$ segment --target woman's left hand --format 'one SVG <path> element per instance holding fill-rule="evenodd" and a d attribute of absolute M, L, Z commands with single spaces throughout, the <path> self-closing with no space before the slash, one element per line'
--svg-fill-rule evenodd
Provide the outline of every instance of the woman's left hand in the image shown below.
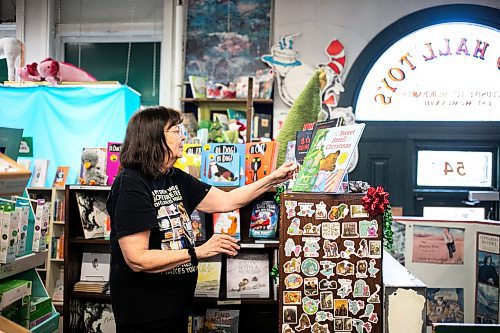
<path fill-rule="evenodd" d="M 281 183 L 292 178 L 295 171 L 297 167 L 295 163 L 293 162 L 285 162 L 277 169 L 271 173 L 272 181 L 274 185 Z"/>

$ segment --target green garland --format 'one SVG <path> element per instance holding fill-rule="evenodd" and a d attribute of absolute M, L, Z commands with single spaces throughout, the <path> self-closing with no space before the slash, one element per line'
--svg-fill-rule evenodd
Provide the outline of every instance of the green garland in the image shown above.
<path fill-rule="evenodd" d="M 393 246 L 393 239 L 392 222 L 393 224 L 392 207 L 388 204 L 386 208 L 384 211 L 382 221 L 383 225 L 384 247 L 389 251 L 391 251 Z"/>
<path fill-rule="evenodd" d="M 276 187 L 276 194 L 274 196 L 274 200 L 278 206 L 279 204 L 280 206 L 281 198 L 281 194 L 285 192 L 286 186 L 282 184 Z"/>

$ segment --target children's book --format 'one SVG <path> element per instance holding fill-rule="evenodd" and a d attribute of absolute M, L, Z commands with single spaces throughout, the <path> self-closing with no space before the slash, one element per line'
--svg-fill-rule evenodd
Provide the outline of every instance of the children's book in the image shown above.
<path fill-rule="evenodd" d="M 254 115 L 253 132 L 253 134 L 252 132 L 254 138 L 271 138 L 272 115 L 268 114 L 260 113 Z"/>
<path fill-rule="evenodd" d="M 108 215 L 106 209 L 106 196 L 95 194 L 91 195 L 86 192 L 76 192 L 76 197 L 85 239 L 104 237 L 105 222 Z"/>
<path fill-rule="evenodd" d="M 276 238 L 276 233 L 279 220 L 279 205 L 275 201 L 271 200 L 259 200 L 254 202 L 252 209 L 252 213 L 250 223 L 250 228 L 249 233 L 250 237 L 257 238 Z"/>
<path fill-rule="evenodd" d="M 63 187 L 65 186 L 70 167 L 68 166 L 58 166 L 56 170 L 56 172 L 52 186 L 53 187 Z"/>
<path fill-rule="evenodd" d="M 365 124 L 355 124 L 353 125 L 319 129 L 316 134 L 308 151 L 293 187 L 293 191 L 314 192 L 324 192 L 337 193 L 344 177 L 350 160 L 357 145 L 364 129 Z"/>
<path fill-rule="evenodd" d="M 200 178 L 201 157 L 202 147 L 200 144 L 184 144 L 183 149 L 183 156 L 175 161 L 174 167 L 176 167 L 198 179 Z"/>
<path fill-rule="evenodd" d="M 295 158 L 296 148 L 296 141 L 294 140 L 290 140 L 292 141 L 288 141 L 285 156 L 285 162 L 296 162 L 296 156 Z"/>
<path fill-rule="evenodd" d="M 256 73 L 256 79 L 259 85 L 259 98 L 265 99 L 269 99 L 272 97 L 272 93 L 274 78 L 274 74 L 272 69 L 264 69 L 262 70 L 257 70 Z"/>
<path fill-rule="evenodd" d="M 311 138 L 311 140 L 313 139 L 316 133 L 319 129 L 335 127 L 343 126 L 344 124 L 344 118 L 340 117 L 341 118 L 336 118 L 329 120 L 321 122 L 314 123 L 313 130 Z"/>
<path fill-rule="evenodd" d="M 109 281 L 110 267 L 111 253 L 84 252 L 82 258 L 80 281 L 97 282 L 105 282 Z"/>
<path fill-rule="evenodd" d="M 107 183 L 110 187 L 112 185 L 118 173 L 120 165 L 120 155 L 122 143 L 116 142 L 108 142 L 107 147 L 106 171 L 107 177 L 108 175 Z"/>
<path fill-rule="evenodd" d="M 107 183 L 106 167 L 107 155 L 106 148 L 83 148 L 81 158 L 80 179 L 84 180 L 86 185 L 106 185 Z"/>
<path fill-rule="evenodd" d="M 246 184 L 250 184 L 270 174 L 276 168 L 277 145 L 276 141 L 271 141 L 269 142 L 262 142 L 246 143 L 246 157 L 245 166 Z"/>
<path fill-rule="evenodd" d="M 44 187 L 46 182 L 48 165 L 49 165 L 49 160 L 40 159 L 36 159 L 35 161 L 34 159 L 33 171 L 30 186 L 35 187 Z"/>
<path fill-rule="evenodd" d="M 245 154 L 244 156 L 245 144 L 217 144 L 213 143 L 204 145 L 202 151 L 201 174 L 201 180 L 211 185 L 220 186 L 239 186 L 245 184 L 244 164 Z"/>
<path fill-rule="evenodd" d="M 196 287 L 195 292 L 195 297 L 205 297 L 218 298 L 219 296 L 220 285 L 221 275 L 221 270 L 222 264 L 220 254 L 219 256 L 208 258 L 200 261 L 198 265 L 198 278 Z"/>
<path fill-rule="evenodd" d="M 192 93 L 193 98 L 206 98 L 207 96 L 206 92 L 207 88 L 208 77 L 202 76 L 196 76 L 190 75 L 189 77 L 189 81 Z"/>
<path fill-rule="evenodd" d="M 239 310 L 217 309 L 207 308 L 205 318 L 205 333 L 238 333 L 239 317 Z"/>
<path fill-rule="evenodd" d="M 296 132 L 296 138 L 295 155 L 296 161 L 299 165 L 303 165 L 303 161 L 309 149 L 311 141 L 312 135 L 313 130 L 302 130 Z"/>
<path fill-rule="evenodd" d="M 194 114 L 190 112 L 184 112 L 180 115 L 182 115 L 182 123 L 184 126 L 186 130 L 188 139 L 196 137 L 196 135 L 198 128 L 198 123 L 195 114 Z"/>
<path fill-rule="evenodd" d="M 239 240 L 240 238 L 240 213 L 239 208 L 230 212 L 220 213 L 213 213 L 213 226 L 214 234 L 227 234 Z"/>
<path fill-rule="evenodd" d="M 197 210 L 195 208 L 190 216 L 191 220 L 192 229 L 195 240 L 196 241 L 205 241 L 206 239 L 206 232 L 205 217 L 205 213 Z"/>
<path fill-rule="evenodd" d="M 267 253 L 261 253 L 257 254 L 251 253 L 240 253 L 239 255 L 227 258 L 227 298 L 269 298 L 270 292 L 269 257 Z"/>
<path fill-rule="evenodd" d="M 236 98 L 247 98 L 248 92 L 248 81 L 249 77 L 247 76 L 241 76 L 237 78 L 236 79 Z M 254 99 L 259 97 L 259 84 L 255 78 L 253 80 L 253 88 L 252 95 Z"/>
<path fill-rule="evenodd" d="M 83 332 L 116 333 L 116 328 L 114 316 L 112 310 L 111 304 L 96 302 L 86 302 L 84 310 Z"/>

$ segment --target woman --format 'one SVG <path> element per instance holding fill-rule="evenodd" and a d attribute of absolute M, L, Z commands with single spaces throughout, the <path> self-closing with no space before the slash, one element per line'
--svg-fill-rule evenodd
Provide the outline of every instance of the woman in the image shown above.
<path fill-rule="evenodd" d="M 453 258 L 453 254 L 456 250 L 453 234 L 450 232 L 449 228 L 443 228 L 443 238 L 445 243 L 447 247 L 449 258 L 451 259 Z"/>
<path fill-rule="evenodd" d="M 110 238 L 112 259 L 110 282 L 113 309 L 118 333 L 129 332 L 186 332 L 188 313 L 192 304 L 197 277 L 197 260 L 207 258 L 223 253 L 232 256 L 236 255 L 239 248 L 237 240 L 227 235 L 215 234 L 202 245 L 194 248 L 194 239 L 189 216 L 194 209 L 209 213 L 230 211 L 243 206 L 263 194 L 273 186 L 291 178 L 295 167 L 292 163 L 286 163 L 268 176 L 252 184 L 226 192 L 203 183 L 173 166 L 176 160 L 181 157 L 185 138 L 181 126 L 181 116 L 177 111 L 159 106 L 147 108 L 134 114 L 129 122 L 120 158 L 122 170 L 114 182 L 107 201 L 107 209 L 111 219 L 111 233 Z"/>

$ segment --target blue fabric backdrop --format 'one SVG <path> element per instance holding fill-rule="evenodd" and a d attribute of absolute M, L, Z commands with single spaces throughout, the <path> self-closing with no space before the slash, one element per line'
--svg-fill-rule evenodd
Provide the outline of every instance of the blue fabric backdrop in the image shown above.
<path fill-rule="evenodd" d="M 34 159 L 46 159 L 50 161 L 47 175 L 46 186 L 51 187 L 57 166 L 70 166 L 70 170 L 67 180 L 67 184 L 75 183 L 79 174 L 82 148 L 87 147 L 107 147 L 107 141 L 123 142 L 127 123 L 131 116 L 140 106 L 140 94 L 126 86 L 94 86 L 67 87 L 63 86 L 11 87 L 0 86 L 0 127 L 23 128 L 23 137 L 33 137 L 33 158 L 30 166 L 32 170 Z"/>

